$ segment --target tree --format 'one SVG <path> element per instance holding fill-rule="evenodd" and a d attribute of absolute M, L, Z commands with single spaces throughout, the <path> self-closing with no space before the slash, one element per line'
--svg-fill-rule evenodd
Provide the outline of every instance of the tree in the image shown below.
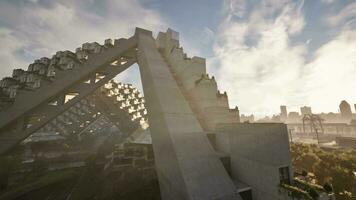
<path fill-rule="evenodd" d="M 305 177 L 309 174 L 308 173 L 304 168 L 302 171 L 302 176 Z"/>
<path fill-rule="evenodd" d="M 329 183 L 325 183 L 323 186 L 324 190 L 329 194 L 332 193 L 333 189 L 331 185 Z"/>
<path fill-rule="evenodd" d="M 306 170 L 315 174 L 316 178 L 316 183 L 327 183 L 328 187 L 324 185 L 324 190 L 329 193 L 331 192 L 335 193 L 337 200 L 346 200 L 354 198 L 355 200 L 356 192 L 356 181 L 355 177 L 353 173 L 356 168 L 356 150 L 348 150 L 342 149 L 325 151 L 316 145 L 311 145 L 298 143 L 294 143 L 291 145 L 292 161 L 295 171 L 299 171 Z"/>
<path fill-rule="evenodd" d="M 310 188 L 308 192 L 311 197 L 315 200 L 317 200 L 319 196 L 318 192 L 314 189 L 312 188 Z"/>

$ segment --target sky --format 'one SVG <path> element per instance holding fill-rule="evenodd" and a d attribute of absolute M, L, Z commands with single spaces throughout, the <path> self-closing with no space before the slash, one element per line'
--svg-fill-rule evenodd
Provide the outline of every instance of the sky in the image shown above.
<path fill-rule="evenodd" d="M 118 38 L 133 36 L 135 26 L 151 30 L 156 34 L 160 31 L 164 31 L 169 27 L 179 32 L 181 45 L 190 57 L 197 56 L 206 58 L 208 73 L 216 77 L 220 91 L 227 91 L 231 107 L 239 106 L 240 113 L 261 116 L 279 113 L 279 105 L 287 105 L 290 111 L 298 111 L 301 106 L 311 106 L 314 112 L 337 112 L 340 100 L 346 100 L 352 105 L 356 103 L 356 1 L 352 0 L 9 0 L 0 0 L 0 77 L 10 76 L 13 68 L 26 68 L 35 59 L 42 57 L 49 57 L 59 50 L 74 50 L 83 43 L 95 41 L 101 43 L 108 38 Z M 117 77 L 120 81 L 132 83 L 140 88 L 140 79 L 137 66 L 134 66 Z"/>

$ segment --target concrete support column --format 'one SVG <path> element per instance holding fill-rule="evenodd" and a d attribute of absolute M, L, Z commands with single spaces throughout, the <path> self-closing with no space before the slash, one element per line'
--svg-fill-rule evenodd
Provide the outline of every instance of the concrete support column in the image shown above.
<path fill-rule="evenodd" d="M 167 63 L 159 52 L 156 46 L 151 32 L 140 29 L 136 29 L 136 37 L 138 37 L 138 61 L 140 68 L 141 77 L 146 103 L 155 157 L 156 169 L 159 179 L 162 199 L 167 200 L 180 200 L 184 199 L 195 200 L 230 200 L 241 199 L 238 195 L 234 185 L 214 151 L 189 105 L 180 90 L 168 67 Z"/>

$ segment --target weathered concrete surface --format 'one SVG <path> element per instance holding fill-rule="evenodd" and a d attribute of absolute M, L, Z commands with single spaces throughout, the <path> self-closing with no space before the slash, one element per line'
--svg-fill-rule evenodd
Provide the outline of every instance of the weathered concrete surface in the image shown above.
<path fill-rule="evenodd" d="M 241 199 L 238 195 L 234 185 L 212 148 L 208 140 L 195 116 L 181 92 L 164 59 L 157 48 L 151 32 L 139 29 L 135 32 L 138 39 L 138 61 L 140 68 L 141 77 L 146 103 L 155 156 L 156 168 L 159 180 L 162 199 L 168 200 L 183 199 L 210 200 Z"/>
<path fill-rule="evenodd" d="M 118 45 L 106 50 L 105 53 L 96 54 L 92 54 L 85 63 L 85 68 L 78 67 L 73 69 L 70 73 L 64 73 L 57 72 L 57 80 L 50 84 L 43 85 L 40 90 L 28 91 L 22 91 L 16 99 L 13 105 L 5 112 L 0 112 L 0 126 L 1 128 L 20 117 L 20 116 L 29 111 L 40 104 L 49 100 L 55 96 L 69 88 L 79 81 L 97 70 L 101 67 L 108 65 L 115 60 L 121 55 L 127 51 L 133 48 L 137 45 L 135 38 L 131 38 L 127 40 L 124 40 Z"/>
<path fill-rule="evenodd" d="M 116 58 L 128 50 L 128 47 L 133 49 L 132 45 L 136 45 L 135 37 L 124 42 L 122 47 L 114 47 L 101 54 L 94 54 L 89 58 L 87 63 L 83 66 L 75 68 L 69 72 L 59 70 L 57 79 L 50 84 L 45 85 L 37 90 L 25 91 L 21 91 L 16 98 L 14 104 L 4 111 L 0 111 L 0 154 L 4 153 L 33 133 L 38 130 L 53 119 L 71 107 L 77 102 L 91 94 L 98 88 L 103 85 L 133 64 L 134 59 L 127 63 L 113 69 L 103 78 L 95 83 L 91 84 L 82 84 L 80 80 L 84 78 L 93 71 L 103 68 L 104 69 L 115 58 Z M 69 90 L 70 85 L 75 88 L 77 86 L 76 90 L 81 92 L 75 98 L 61 106 L 49 106 L 50 99 L 61 95 L 64 95 L 66 90 Z M 35 114 L 42 114 L 43 118 L 30 127 L 26 128 L 26 117 Z M 17 126 L 16 130 L 13 126 Z"/>
<path fill-rule="evenodd" d="M 272 200 L 285 199 L 287 198 L 279 193 L 279 186 L 280 182 L 279 169 L 281 167 L 289 167 L 290 171 L 290 177 L 292 177 L 291 157 L 289 151 L 288 132 L 285 124 L 273 123 L 236 123 L 232 124 L 220 124 L 217 128 L 215 138 L 216 149 L 230 155 L 231 159 L 231 170 L 233 179 L 241 181 L 251 186 L 253 198 L 255 200 Z"/>
<path fill-rule="evenodd" d="M 239 123 L 239 113 L 237 108 L 233 109 L 230 109 L 228 101 L 228 96 L 226 92 L 220 93 L 217 86 L 217 83 L 214 77 L 207 74 L 206 66 L 206 62 L 204 58 L 196 57 L 189 58 L 179 43 L 179 33 L 169 28 L 166 33 L 160 32 L 158 35 L 156 42 L 157 46 L 169 65 L 171 71 L 183 94 L 197 118 L 204 131 L 209 132 L 214 131 L 216 124 L 223 123 Z"/>

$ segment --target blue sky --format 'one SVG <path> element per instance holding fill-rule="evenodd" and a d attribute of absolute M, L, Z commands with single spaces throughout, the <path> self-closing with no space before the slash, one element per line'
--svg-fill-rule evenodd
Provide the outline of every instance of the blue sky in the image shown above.
<path fill-rule="evenodd" d="M 199 0 L 192 1 L 183 0 L 31 0 L 0 0 L 0 77 L 9 76 L 13 68 L 24 68 L 36 58 L 50 56 L 59 50 L 73 50 L 84 42 L 91 41 L 103 42 L 107 38 L 130 37 L 137 26 L 152 30 L 153 32 L 164 31 L 170 27 L 180 32 L 181 44 L 190 57 L 195 55 L 207 58 L 207 65 L 209 73 L 217 78 L 220 90 L 228 92 L 231 107 L 238 105 L 242 113 L 260 116 L 279 112 L 279 105 L 285 104 L 292 110 L 298 110 L 299 106 L 310 105 L 315 112 L 337 112 L 339 102 L 344 99 L 352 104 L 356 103 L 356 62 L 356 2 L 352 0 Z M 139 85 L 138 67 L 134 67 L 118 77 L 122 80 Z"/>

